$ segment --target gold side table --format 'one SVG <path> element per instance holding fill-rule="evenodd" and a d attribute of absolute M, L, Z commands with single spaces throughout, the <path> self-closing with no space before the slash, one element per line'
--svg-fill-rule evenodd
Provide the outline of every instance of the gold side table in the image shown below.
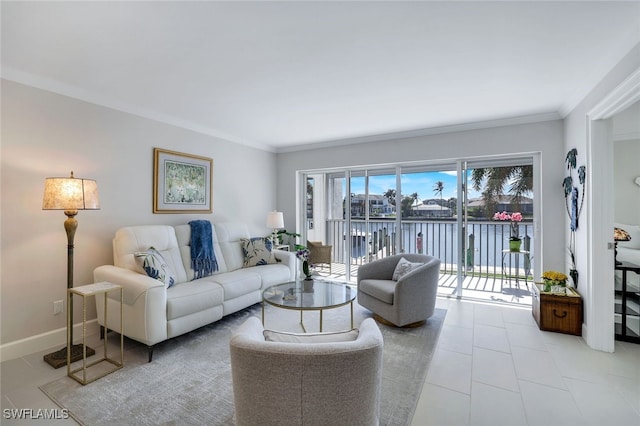
<path fill-rule="evenodd" d="M 103 357 L 88 364 L 86 350 L 83 350 L 82 366 L 71 371 L 71 362 L 67 359 L 67 375 L 82 384 L 85 385 L 109 374 L 123 367 L 124 346 L 123 323 L 123 311 L 122 307 L 123 297 L 123 286 L 105 282 L 91 284 L 68 289 L 68 296 L 70 300 L 75 295 L 82 296 L 82 307 L 83 311 L 82 328 L 82 345 L 86 347 L 87 316 L 86 307 L 86 303 L 87 297 L 92 296 L 98 297 L 103 294 L 104 300 L 104 323 L 108 325 L 107 318 L 107 294 L 112 291 L 120 291 L 120 361 L 107 357 L 108 330 L 104 333 Z M 69 330 L 73 327 L 72 320 L 73 313 L 69 311 L 67 317 L 68 332 L 67 337 L 67 354 L 71 353 L 71 344 Z M 105 368 L 95 367 L 100 371 L 88 379 L 87 370 L 91 367 L 96 366 L 104 362 L 112 364 L 114 366 Z M 83 372 L 81 377 L 75 373 Z"/>

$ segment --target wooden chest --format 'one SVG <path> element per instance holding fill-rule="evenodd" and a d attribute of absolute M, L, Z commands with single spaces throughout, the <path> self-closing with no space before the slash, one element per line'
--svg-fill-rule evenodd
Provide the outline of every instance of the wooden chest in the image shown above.
<path fill-rule="evenodd" d="M 561 295 L 541 292 L 542 284 L 534 284 L 533 289 L 532 312 L 537 324 L 541 330 L 559 332 L 581 336 L 583 317 L 583 304 L 582 297 L 572 288 L 570 288 L 571 294 L 565 295 Z"/>

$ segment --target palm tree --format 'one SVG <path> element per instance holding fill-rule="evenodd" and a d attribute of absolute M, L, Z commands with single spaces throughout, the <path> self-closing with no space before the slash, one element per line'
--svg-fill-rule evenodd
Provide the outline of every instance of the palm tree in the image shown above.
<path fill-rule="evenodd" d="M 439 195 L 440 197 L 440 201 L 439 206 L 440 204 L 440 209 L 442 209 L 442 199 L 444 187 L 444 183 L 441 181 L 437 181 L 434 185 L 434 189 L 433 187 L 434 193 L 435 195 Z"/>
<path fill-rule="evenodd" d="M 533 165 L 517 166 L 473 169 L 471 178 L 474 190 L 481 191 L 485 206 L 485 216 L 488 217 L 492 215 L 500 195 L 505 194 L 505 189 L 512 197 L 511 203 L 514 210 L 519 210 L 522 198 L 524 195 L 533 191 Z"/>

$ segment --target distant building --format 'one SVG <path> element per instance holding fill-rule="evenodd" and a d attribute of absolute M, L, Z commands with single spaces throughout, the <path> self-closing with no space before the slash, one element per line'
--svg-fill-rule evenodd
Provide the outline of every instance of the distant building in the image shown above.
<path fill-rule="evenodd" d="M 510 213 L 516 211 L 512 205 L 513 195 L 502 195 L 498 197 L 495 209 L 495 212 L 486 212 L 486 217 L 492 216 L 496 212 L 506 211 Z M 533 199 L 528 197 L 520 197 L 520 208 L 516 210 L 519 211 L 524 215 L 533 216 Z M 469 199 L 468 206 L 484 209 L 485 205 L 485 202 L 483 198 L 472 198 L 474 199 Z"/>
<path fill-rule="evenodd" d="M 427 217 L 434 218 L 449 218 L 453 216 L 450 208 L 442 206 L 438 204 L 428 203 L 430 204 L 423 204 L 412 207 L 412 212 L 414 216 Z"/>
<path fill-rule="evenodd" d="M 388 199 L 382 195 L 369 194 L 369 214 L 371 217 L 375 217 L 391 215 L 395 213 L 395 206 L 391 205 Z M 351 196 L 351 215 L 357 217 L 365 217 L 365 204 L 366 198 L 365 194 L 355 194 Z"/>

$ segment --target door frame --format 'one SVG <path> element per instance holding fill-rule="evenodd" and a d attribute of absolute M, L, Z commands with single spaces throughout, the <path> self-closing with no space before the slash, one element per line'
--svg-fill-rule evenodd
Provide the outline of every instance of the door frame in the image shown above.
<path fill-rule="evenodd" d="M 613 180 L 613 137 L 610 118 L 640 100 L 640 67 L 614 89 L 587 113 L 587 181 L 590 189 L 590 195 L 587 202 L 588 209 L 587 222 L 587 266 L 588 270 L 585 302 L 583 332 L 584 339 L 591 348 L 613 353 L 615 345 L 614 290 L 613 247 L 614 208 Z"/>

